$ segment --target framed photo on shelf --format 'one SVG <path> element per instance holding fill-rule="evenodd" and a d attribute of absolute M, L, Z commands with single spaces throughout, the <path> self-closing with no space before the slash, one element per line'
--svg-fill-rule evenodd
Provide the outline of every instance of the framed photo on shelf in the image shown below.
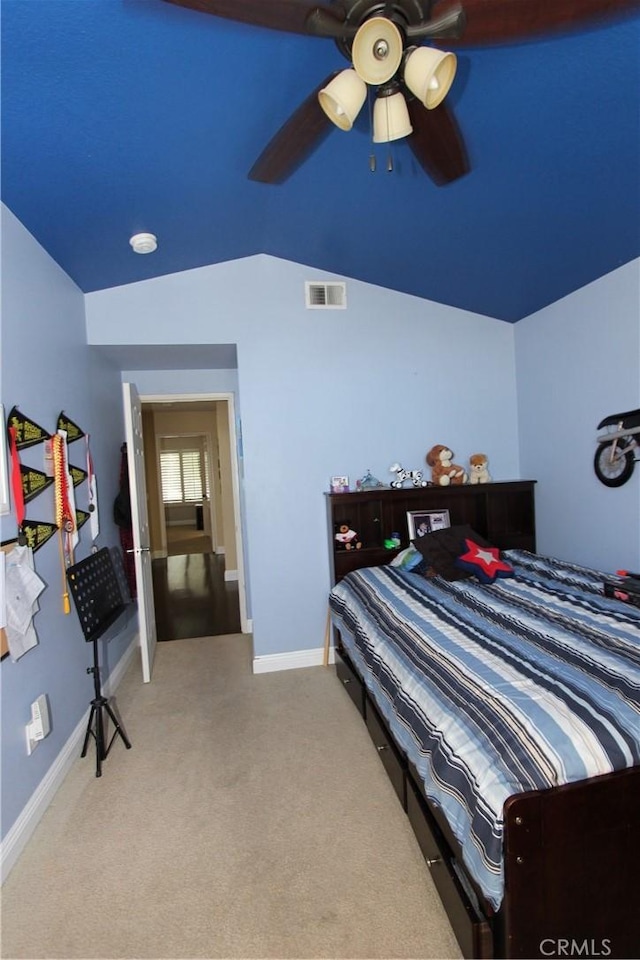
<path fill-rule="evenodd" d="M 438 530 L 450 527 L 450 521 L 449 510 L 430 510 L 408 511 L 407 516 L 408 531 L 410 540 L 414 540 Z"/>
<path fill-rule="evenodd" d="M 331 493 L 349 493 L 349 480 L 348 476 L 335 476 L 330 478 L 330 487 Z"/>

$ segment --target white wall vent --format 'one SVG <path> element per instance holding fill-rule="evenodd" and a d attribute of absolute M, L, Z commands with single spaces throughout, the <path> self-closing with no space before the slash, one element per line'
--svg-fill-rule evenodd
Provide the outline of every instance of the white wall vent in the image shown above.
<path fill-rule="evenodd" d="M 306 307 L 310 309 L 346 309 L 346 282 L 325 282 L 307 281 L 305 284 Z"/>

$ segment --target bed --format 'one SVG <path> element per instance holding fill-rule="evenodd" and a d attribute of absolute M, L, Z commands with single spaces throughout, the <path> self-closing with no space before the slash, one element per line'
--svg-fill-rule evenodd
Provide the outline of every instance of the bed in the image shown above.
<path fill-rule="evenodd" d="M 636 902 L 640 888 L 640 608 L 604 595 L 602 573 L 521 549 L 494 551 L 489 561 L 487 542 L 478 535 L 475 540 L 462 539 L 464 559 L 468 543 L 484 552 L 490 575 L 462 563 L 451 580 L 430 563 L 427 545 L 417 568 L 386 563 L 350 571 L 330 592 L 330 610 L 335 633 L 337 672 L 363 717 L 401 803 L 410 820 L 465 957 L 640 956 L 640 922 Z"/>

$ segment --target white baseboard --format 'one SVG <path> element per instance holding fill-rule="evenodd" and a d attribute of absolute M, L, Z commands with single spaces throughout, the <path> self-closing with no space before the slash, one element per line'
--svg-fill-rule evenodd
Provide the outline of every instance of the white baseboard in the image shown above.
<path fill-rule="evenodd" d="M 88 708 L 69 738 L 3 840 L 0 846 L 0 883 L 4 884 L 10 872 L 15 865 L 49 805 L 79 755 L 85 734 L 90 712 Z M 116 665 L 105 683 L 103 691 L 106 696 L 113 695 L 139 645 L 139 638 L 136 634 Z"/>
<path fill-rule="evenodd" d="M 254 674 L 323 665 L 324 647 L 314 648 L 314 649 L 295 651 L 255 657 L 253 661 L 253 672 Z M 334 650 L 332 646 L 329 651 L 329 663 L 335 663 Z"/>
<path fill-rule="evenodd" d="M 237 581 L 239 578 L 237 570 L 225 570 L 224 577 L 225 582 L 230 581 Z"/>
<path fill-rule="evenodd" d="M 140 635 L 136 632 L 128 646 L 108 677 L 103 686 L 103 694 L 108 697 L 112 697 L 124 676 L 131 660 L 136 653 L 140 648 Z"/>

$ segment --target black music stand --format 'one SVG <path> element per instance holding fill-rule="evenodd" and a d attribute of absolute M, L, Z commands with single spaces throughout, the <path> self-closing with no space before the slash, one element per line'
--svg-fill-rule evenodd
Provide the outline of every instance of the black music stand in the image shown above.
<path fill-rule="evenodd" d="M 67 569 L 67 579 L 86 642 L 93 643 L 94 666 L 87 668 L 87 673 L 94 675 L 94 694 L 81 756 L 86 757 L 89 739 L 92 735 L 96 744 L 96 777 L 102 776 L 102 763 L 106 758 L 117 735 L 121 737 L 127 749 L 132 748 L 121 724 L 101 690 L 98 647 L 98 641 L 126 609 L 109 549 L 105 547 Z M 105 712 L 114 725 L 114 732 L 108 744 L 106 740 Z"/>

